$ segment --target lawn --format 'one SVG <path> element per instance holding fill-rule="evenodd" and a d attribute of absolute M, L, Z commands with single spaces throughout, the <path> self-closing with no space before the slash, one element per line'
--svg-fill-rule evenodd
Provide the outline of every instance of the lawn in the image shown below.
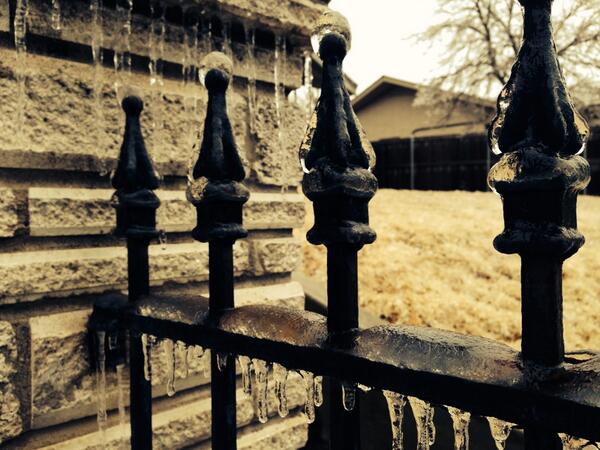
<path fill-rule="evenodd" d="M 492 193 L 407 191 L 381 189 L 370 203 L 371 225 L 379 235 L 375 243 L 364 248 L 359 255 L 360 305 L 393 323 L 429 326 L 493 338 L 518 348 L 520 343 L 520 261 L 518 256 L 500 254 L 493 248 L 492 240 L 503 228 L 501 199 Z M 581 196 L 578 207 L 579 230 L 585 235 L 587 242 L 579 252 L 565 263 L 563 276 L 565 337 L 567 350 L 600 348 L 600 197 Z M 304 273 L 325 281 L 325 247 L 307 244 L 303 233 Z M 308 214 L 304 232 L 313 224 L 312 207 L 307 203 Z"/>

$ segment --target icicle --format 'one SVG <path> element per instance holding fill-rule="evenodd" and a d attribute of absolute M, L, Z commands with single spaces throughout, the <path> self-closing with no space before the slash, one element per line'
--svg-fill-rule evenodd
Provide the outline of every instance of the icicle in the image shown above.
<path fill-rule="evenodd" d="M 51 19 L 52 29 L 56 31 L 60 31 L 61 29 L 61 7 L 60 0 L 52 0 L 52 4 Z"/>
<path fill-rule="evenodd" d="M 251 374 L 252 368 L 252 359 L 246 356 L 240 355 L 239 354 L 238 359 L 241 369 L 243 390 L 245 394 L 252 395 L 252 378 Z"/>
<path fill-rule="evenodd" d="M 189 374 L 189 366 L 187 358 L 188 353 L 188 349 L 185 343 L 181 341 L 177 341 L 176 347 L 177 345 L 178 359 L 182 361 L 183 361 L 184 367 L 184 377 L 187 378 Z"/>
<path fill-rule="evenodd" d="M 91 44 L 93 67 L 93 111 L 96 134 L 96 144 L 105 142 L 105 127 L 102 98 L 102 75 L 103 57 L 102 53 L 103 39 L 103 0 L 90 0 L 91 26 Z M 102 145 L 95 145 L 95 150 L 98 160 L 100 173 L 103 177 L 108 171 L 103 158 Z"/>
<path fill-rule="evenodd" d="M 390 391 L 383 391 L 383 394 L 387 401 L 392 431 L 392 450 L 403 450 L 403 433 L 402 426 L 404 414 L 404 409 L 406 402 L 406 396 Z"/>
<path fill-rule="evenodd" d="M 194 63 L 198 58 L 198 33 L 199 23 L 197 19 L 192 26 L 186 28 L 186 19 L 184 13 L 183 20 L 183 50 L 181 63 L 182 67 L 183 101 L 185 116 L 192 123 L 188 128 L 188 133 L 186 146 L 194 157 L 197 152 L 192 151 L 196 142 L 196 136 L 198 116 L 198 99 L 196 85 L 198 78 L 198 71 Z"/>
<path fill-rule="evenodd" d="M 447 409 L 452 420 L 454 433 L 454 444 L 455 450 L 469 450 L 469 425 L 471 414 L 468 412 L 460 410 L 460 409 L 448 406 Z"/>
<path fill-rule="evenodd" d="M 367 386 L 363 384 L 358 383 L 357 386 L 358 389 L 363 392 L 370 392 L 373 388 L 369 386 Z"/>
<path fill-rule="evenodd" d="M 255 376 L 255 384 L 256 394 L 255 401 L 256 403 L 255 408 L 259 422 L 264 423 L 268 422 L 268 404 L 267 400 L 268 388 L 268 372 L 269 368 L 267 362 L 259 359 L 252 359 L 252 364 L 254 368 Z"/>
<path fill-rule="evenodd" d="M 323 389 L 323 377 L 321 376 L 315 376 L 314 379 L 314 402 L 316 407 L 318 407 L 322 406 L 324 400 Z"/>
<path fill-rule="evenodd" d="M 203 347 L 199 345 L 194 345 L 196 346 L 191 347 L 193 351 L 193 356 L 196 358 L 201 358 L 203 357 L 205 352 Z"/>
<path fill-rule="evenodd" d="M 313 85 L 312 62 L 312 57 L 310 51 L 306 51 L 304 55 L 304 84 L 306 99 L 306 120 L 308 121 L 313 113 L 315 105 L 314 104 Z"/>
<path fill-rule="evenodd" d="M 278 402 L 278 413 L 280 417 L 284 418 L 289 414 L 289 410 L 287 398 L 287 393 L 286 386 L 287 382 L 288 372 L 287 368 L 279 364 L 275 363 L 273 365 L 273 375 L 275 383 L 275 392 Z"/>
<path fill-rule="evenodd" d="M 209 53 L 213 50 L 212 22 L 211 17 L 204 17 L 202 20 L 202 28 L 203 32 L 202 45 L 203 52 L 205 55 Z"/>
<path fill-rule="evenodd" d="M 107 444 L 106 430 L 107 426 L 107 404 L 106 381 L 106 361 L 105 344 L 106 334 L 103 330 L 96 333 L 97 354 L 96 367 L 96 384 L 97 406 L 97 421 L 102 445 L 106 448 Z"/>
<path fill-rule="evenodd" d="M 123 22 L 118 40 L 119 44 L 115 46 L 114 51 L 113 63 L 115 74 L 115 91 L 118 103 L 121 101 L 121 89 L 124 84 L 129 84 L 131 80 L 131 46 L 132 20 L 133 0 L 117 0 L 117 12 L 118 18 L 124 17 Z M 123 7 L 122 2 L 126 1 L 126 8 Z M 125 80 L 124 74 L 127 78 Z"/>
<path fill-rule="evenodd" d="M 121 436 L 126 436 L 126 409 L 125 405 L 126 393 L 126 384 L 124 378 L 125 364 L 118 364 L 116 367 L 117 382 L 118 402 L 119 429 Z"/>
<path fill-rule="evenodd" d="M 28 0 L 17 0 L 14 21 L 14 36 L 16 55 L 15 75 L 17 83 L 17 97 L 16 114 L 17 134 L 18 138 L 22 139 L 25 119 L 26 82 L 27 46 L 26 40 L 28 23 L 27 25 L 29 11 Z M 24 145 L 20 141 L 19 145 Z"/>
<path fill-rule="evenodd" d="M 168 396 L 173 396 L 175 393 L 175 377 L 176 361 L 175 346 L 172 340 L 166 339 L 162 342 L 165 358 L 165 363 L 167 367 L 167 376 L 166 391 Z"/>
<path fill-rule="evenodd" d="M 256 89 L 257 67 L 255 53 L 255 30 L 246 24 L 245 32 L 246 38 L 247 63 L 248 67 L 247 80 L 247 95 L 248 103 L 249 125 L 250 131 L 253 136 L 256 132 L 257 93 Z"/>
<path fill-rule="evenodd" d="M 505 448 L 506 442 L 514 425 L 514 424 L 492 417 L 486 417 L 489 423 L 491 434 L 496 446 L 497 450 L 504 450 Z"/>
<path fill-rule="evenodd" d="M 310 372 L 301 370 L 300 373 L 303 378 L 305 385 L 306 391 L 306 395 L 304 412 L 307 419 L 308 423 L 313 423 L 315 419 L 316 415 L 315 411 L 314 394 L 314 375 Z"/>
<path fill-rule="evenodd" d="M 151 381 L 151 368 L 152 370 L 151 361 L 151 355 L 152 347 L 151 336 L 145 334 L 141 335 L 142 348 L 144 359 L 144 377 L 146 381 Z"/>
<path fill-rule="evenodd" d="M 217 367 L 220 372 L 224 371 L 227 366 L 228 360 L 228 354 L 221 353 L 217 353 Z"/>
<path fill-rule="evenodd" d="M 561 439 L 563 447 L 563 450 L 582 450 L 590 447 L 586 447 L 589 442 L 587 440 L 574 437 L 566 434 L 560 433 L 559 435 Z M 598 444 L 596 444 L 596 448 L 598 448 Z"/>
<path fill-rule="evenodd" d="M 118 334 L 116 333 L 110 333 L 108 336 L 109 350 L 114 350 L 117 348 L 118 340 Z"/>
<path fill-rule="evenodd" d="M 228 21 L 222 21 L 222 36 L 221 51 L 229 57 L 233 62 L 233 51 L 231 37 L 231 23 Z"/>
<path fill-rule="evenodd" d="M 282 64 L 284 70 L 285 68 L 286 41 L 285 36 L 277 34 L 275 37 L 274 72 L 275 116 L 277 135 L 277 147 L 280 154 L 284 153 L 283 131 L 284 123 L 283 123 L 282 100 L 282 95 L 284 92 L 284 86 L 282 74 Z M 281 190 L 284 195 L 287 191 L 288 187 L 287 184 L 288 178 L 287 170 L 284 169 L 284 173 L 282 175 L 283 184 Z"/>
<path fill-rule="evenodd" d="M 156 5 L 152 4 L 151 16 L 152 16 L 148 42 L 149 62 L 149 76 L 152 100 L 152 147 L 155 149 L 162 147 L 163 137 L 164 120 L 163 111 L 163 90 L 164 84 L 163 63 L 166 29 L 165 8 L 163 8 L 159 18 L 155 17 L 155 8 L 161 5 L 156 1 Z"/>
<path fill-rule="evenodd" d="M 356 384 L 352 383 L 342 382 L 342 398 L 343 406 L 346 411 L 351 411 L 354 409 L 356 400 Z"/>
<path fill-rule="evenodd" d="M 414 415 L 417 427 L 417 450 L 429 450 L 431 445 L 435 442 L 435 426 L 433 421 L 434 411 L 433 407 L 429 403 L 414 397 L 408 397 L 409 402 Z"/>

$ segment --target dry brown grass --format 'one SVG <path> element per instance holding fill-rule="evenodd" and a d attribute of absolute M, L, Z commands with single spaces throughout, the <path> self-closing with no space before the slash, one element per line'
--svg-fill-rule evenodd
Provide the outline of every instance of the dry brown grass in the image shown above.
<path fill-rule="evenodd" d="M 435 327 L 494 338 L 515 347 L 520 344 L 520 257 L 500 254 L 493 249 L 492 240 L 502 229 L 502 208 L 500 198 L 491 193 L 406 191 L 381 189 L 370 203 L 371 224 L 378 234 L 377 243 L 365 247 L 359 255 L 360 291 L 361 305 L 392 322 Z M 586 237 L 587 243 L 578 253 L 566 262 L 563 279 L 565 335 L 567 349 L 600 349 L 600 197 L 580 197 L 578 212 L 579 228 Z M 304 242 L 304 272 L 325 281 L 325 250 L 322 246 L 316 247 Z M 312 225 L 312 213 L 308 213 L 304 232 Z"/>

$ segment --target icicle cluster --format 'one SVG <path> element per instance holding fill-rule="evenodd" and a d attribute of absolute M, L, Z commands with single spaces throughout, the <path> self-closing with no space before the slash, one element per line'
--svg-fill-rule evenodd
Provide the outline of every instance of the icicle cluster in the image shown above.
<path fill-rule="evenodd" d="M 417 450 L 429 450 L 435 441 L 434 410 L 430 403 L 414 397 L 408 397 L 408 400 L 415 418 L 417 429 Z"/>
<path fill-rule="evenodd" d="M 496 446 L 497 450 L 505 450 L 506 442 L 514 425 L 514 424 L 492 417 L 486 417 L 489 423 L 491 435 L 493 439 Z"/>

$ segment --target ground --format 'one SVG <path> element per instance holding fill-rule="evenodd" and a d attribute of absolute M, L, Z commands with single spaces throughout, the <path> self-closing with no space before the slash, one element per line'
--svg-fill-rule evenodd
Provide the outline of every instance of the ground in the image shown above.
<path fill-rule="evenodd" d="M 381 189 L 370 204 L 371 224 L 378 234 L 377 242 L 362 249 L 359 256 L 360 305 L 393 323 L 423 325 L 494 338 L 517 348 L 520 344 L 520 261 L 518 256 L 499 254 L 493 247 L 492 240 L 503 228 L 501 199 L 492 193 L 409 191 Z M 579 252 L 565 263 L 563 277 L 565 338 L 567 350 L 600 349 L 600 197 L 581 196 L 578 205 L 579 230 L 585 235 L 587 242 Z M 304 272 L 325 282 L 325 248 L 308 244 L 303 234 Z M 312 225 L 312 206 L 307 202 L 308 213 L 304 232 Z"/>

